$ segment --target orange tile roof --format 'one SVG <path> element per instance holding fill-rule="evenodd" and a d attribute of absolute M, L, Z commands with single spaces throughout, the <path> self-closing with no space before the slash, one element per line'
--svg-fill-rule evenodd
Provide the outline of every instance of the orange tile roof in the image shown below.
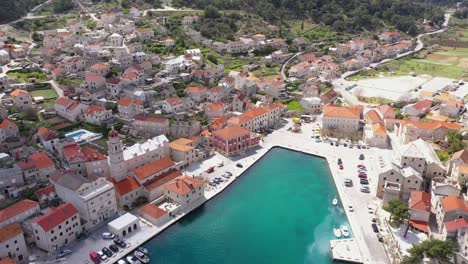
<path fill-rule="evenodd" d="M 451 160 L 454 160 L 460 158 L 464 163 L 468 163 L 468 150 L 464 149 L 462 150 L 461 150 L 457 152 L 452 155 Z"/>
<path fill-rule="evenodd" d="M 468 227 L 468 220 L 461 218 L 462 219 L 457 219 L 450 221 L 444 223 L 446 230 L 449 232 L 459 230 L 457 229 Z"/>
<path fill-rule="evenodd" d="M 112 178 L 108 181 L 111 182 L 114 186 L 115 188 L 117 193 L 121 196 L 131 192 L 137 189 L 141 186 L 135 178 L 131 176 L 128 176 L 127 178 L 119 182 L 115 181 L 116 180 Z"/>
<path fill-rule="evenodd" d="M 35 207 L 38 207 L 38 203 L 34 201 L 28 199 L 24 199 L 0 211 L 0 223 L 1 223 L 16 216 L 17 215 L 22 213 Z"/>
<path fill-rule="evenodd" d="M 85 114 L 92 115 L 96 114 L 96 112 L 101 112 L 106 110 L 107 109 L 101 106 L 100 106 L 91 105 L 87 107 L 84 111 Z"/>
<path fill-rule="evenodd" d="M 194 178 L 183 176 L 175 181 L 166 185 L 165 184 L 165 188 L 180 195 L 184 195 L 190 192 L 200 186 L 204 184 L 203 181 L 198 180 Z"/>
<path fill-rule="evenodd" d="M 323 116 L 326 117 L 350 118 L 355 119 L 360 119 L 360 113 L 358 108 L 354 107 L 343 107 L 331 105 L 326 105 L 323 110 Z"/>
<path fill-rule="evenodd" d="M 175 163 L 169 156 L 164 156 L 166 157 L 161 158 L 141 167 L 137 168 L 134 172 L 137 177 L 143 180 L 159 172 L 169 168 L 176 164 Z"/>
<path fill-rule="evenodd" d="M 371 124 L 374 124 L 378 122 L 382 122 L 383 121 L 379 114 L 375 110 L 371 110 L 366 113 L 366 114 L 369 119 L 371 122 Z"/>
<path fill-rule="evenodd" d="M 53 192 L 55 192 L 55 188 L 54 185 L 50 185 L 48 186 L 43 188 L 36 191 L 35 190 L 35 194 L 38 199 L 40 199 L 44 196 L 46 196 L 52 193 Z"/>
<path fill-rule="evenodd" d="M 409 223 L 410 225 L 419 230 L 426 232 L 426 233 L 430 231 L 430 229 L 428 225 L 428 223 L 421 221 L 410 220 Z"/>
<path fill-rule="evenodd" d="M 188 139 L 182 138 L 180 138 L 176 140 L 169 143 L 169 146 L 170 148 L 175 150 L 185 152 L 190 151 L 194 148 L 193 147 L 189 145 L 193 143 L 193 141 Z"/>
<path fill-rule="evenodd" d="M 15 89 L 14 91 L 9 94 L 13 97 L 16 97 L 22 94 L 30 94 L 26 91 L 21 89 Z"/>
<path fill-rule="evenodd" d="M 250 135 L 250 131 L 244 128 L 237 126 L 230 126 L 232 127 L 227 127 L 220 130 L 215 131 L 213 134 L 218 137 L 220 137 L 225 140 L 230 140 L 228 139 L 236 138 L 247 135 Z"/>
<path fill-rule="evenodd" d="M 459 173 L 468 174 L 468 165 L 464 164 L 458 166 L 458 171 Z"/>
<path fill-rule="evenodd" d="M 97 150 L 93 148 L 89 147 L 81 147 L 81 151 L 85 157 L 87 161 L 108 160 L 106 159 L 108 158 Z"/>
<path fill-rule="evenodd" d="M 468 211 L 467 205 L 466 204 L 463 200 L 456 196 L 450 195 L 452 196 L 443 197 L 441 201 L 442 202 L 442 206 L 446 212 L 449 211 L 460 209 L 464 211 Z"/>
<path fill-rule="evenodd" d="M 50 130 L 49 129 L 44 127 L 40 127 L 38 130 L 37 134 L 46 141 L 54 139 L 58 137 L 57 135 L 54 131 Z"/>
<path fill-rule="evenodd" d="M 30 156 L 23 160 L 17 162 L 16 164 L 23 170 L 29 170 L 34 168 L 36 169 L 40 169 L 49 168 L 55 166 L 55 164 L 48 156 L 48 155 L 43 152 L 37 152 L 30 155 Z"/>
<path fill-rule="evenodd" d="M 122 98 L 118 101 L 118 105 L 125 106 L 129 106 L 132 102 L 132 100 L 128 98 Z"/>
<path fill-rule="evenodd" d="M 163 185 L 180 176 L 181 176 L 181 174 L 179 170 L 175 169 L 170 169 L 169 171 L 151 180 L 146 182 L 143 184 L 144 188 L 150 191 L 155 189 Z"/>
<path fill-rule="evenodd" d="M 8 257 L 4 258 L 1 258 L 0 260 L 0 264 L 16 264 L 16 262 L 12 259 Z"/>
<path fill-rule="evenodd" d="M 372 125 L 372 130 L 374 134 L 381 135 L 385 135 L 387 134 L 385 126 L 381 123 L 374 123 L 376 124 Z"/>
<path fill-rule="evenodd" d="M 430 213 L 431 207 L 431 197 L 430 193 L 418 191 L 413 191 L 411 192 L 410 201 L 410 209 L 415 209 L 423 211 L 429 211 Z"/>
<path fill-rule="evenodd" d="M 253 118 L 246 116 L 242 115 L 237 117 L 232 117 L 228 120 L 228 124 L 236 125 L 241 126 L 241 125 L 246 123 L 252 121 Z"/>
<path fill-rule="evenodd" d="M 34 220 L 33 223 L 37 223 L 45 232 L 49 231 L 73 216 L 78 214 L 78 210 L 70 203 L 66 203 L 66 204 L 61 205 L 58 207 L 53 209 L 44 215 Z"/>
<path fill-rule="evenodd" d="M 223 103 L 225 102 L 218 102 L 220 103 L 216 103 L 210 104 L 206 106 L 207 110 L 214 111 L 223 111 L 223 108 L 225 104 Z"/>
<path fill-rule="evenodd" d="M 151 203 L 144 206 L 138 210 L 140 214 L 146 215 L 154 219 L 158 219 L 167 214 L 167 212 L 161 208 L 160 208 L 154 204 Z"/>
<path fill-rule="evenodd" d="M 0 228 L 0 243 L 2 243 L 6 241 L 23 233 L 23 231 L 19 223 L 13 223 Z"/>
<path fill-rule="evenodd" d="M 183 102 L 180 98 L 174 97 L 176 98 L 168 98 L 167 97 L 166 102 L 172 106 L 180 104 L 184 103 Z"/>
<path fill-rule="evenodd" d="M 206 88 L 203 86 L 190 86 L 186 88 L 185 89 L 186 92 L 197 93 L 206 92 Z"/>
<path fill-rule="evenodd" d="M 10 126 L 17 127 L 17 125 L 13 122 L 8 119 L 4 119 L 0 124 L 0 128 L 3 129 L 5 129 L 9 127 Z"/>
<path fill-rule="evenodd" d="M 93 65 L 89 68 L 92 70 L 102 70 L 107 69 L 111 66 L 105 64 L 99 63 Z"/>
<path fill-rule="evenodd" d="M 243 115 L 251 118 L 255 118 L 261 116 L 268 113 L 267 112 L 264 108 L 255 108 L 250 110 L 249 110 L 243 113 Z"/>

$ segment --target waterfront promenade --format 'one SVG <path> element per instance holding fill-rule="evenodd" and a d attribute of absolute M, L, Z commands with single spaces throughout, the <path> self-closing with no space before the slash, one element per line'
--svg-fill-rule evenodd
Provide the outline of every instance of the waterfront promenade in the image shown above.
<path fill-rule="evenodd" d="M 302 128 L 302 133 L 293 133 L 287 130 L 292 124 L 292 120 L 287 118 L 287 124 L 266 136 L 260 144 L 261 146 L 250 150 L 243 155 L 231 159 L 217 154 L 202 162 L 188 167 L 184 172 L 188 175 L 202 175 L 210 179 L 221 176 L 221 174 L 228 171 L 234 175 L 226 181 L 216 187 L 208 186 L 205 195 L 206 199 L 199 200 L 188 207 L 166 223 L 156 226 L 143 219 L 141 221 L 141 231 L 124 239 L 129 242 L 130 246 L 114 255 L 105 263 L 112 263 L 132 252 L 140 245 L 149 240 L 210 199 L 220 193 L 239 177 L 242 177 L 242 173 L 250 167 L 273 147 L 282 147 L 326 158 L 343 206 L 345 211 L 355 239 L 360 250 L 360 254 L 364 263 L 389 263 L 383 247 L 370 227 L 373 215 L 369 213 L 367 207 L 377 208 L 379 201 L 375 196 L 377 178 L 375 165 L 377 160 L 377 155 L 385 155 L 388 150 L 374 149 L 362 149 L 331 146 L 327 143 L 317 143 L 311 138 L 315 124 L 305 124 Z M 65 263 L 91 263 L 89 256 L 90 251 L 97 251 L 110 244 L 108 240 L 104 240 L 100 237 L 101 233 L 107 231 L 107 227 L 103 226 L 89 237 L 82 241 L 72 243 L 69 247 L 74 253 L 61 261 Z M 360 185 L 356 173 L 357 164 L 364 164 L 368 169 L 371 193 L 367 194 L 359 192 Z M 345 177 L 353 178 L 354 186 L 350 188 L 344 186 L 343 181 Z M 204 172 L 211 166 L 215 166 L 222 162 L 224 167 L 216 167 L 214 172 L 209 174 Z M 343 159 L 344 170 L 339 170 L 337 164 L 337 158 Z M 365 156 L 365 160 L 361 161 L 357 159 L 362 152 Z M 353 213 L 348 209 L 349 205 L 353 206 Z M 236 167 L 237 163 L 243 164 L 242 168 Z M 58 263 L 50 261 L 51 262 L 35 262 L 38 263 Z M 332 230 L 324 230 L 324 232 L 332 232 Z"/>

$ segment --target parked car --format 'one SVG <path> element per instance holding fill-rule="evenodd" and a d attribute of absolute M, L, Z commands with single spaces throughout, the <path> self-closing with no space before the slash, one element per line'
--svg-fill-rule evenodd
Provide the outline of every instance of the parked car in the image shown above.
<path fill-rule="evenodd" d="M 127 262 L 125 260 L 121 259 L 119 260 L 118 260 L 117 264 L 127 264 Z"/>
<path fill-rule="evenodd" d="M 379 230 L 376 224 L 374 223 L 372 224 L 371 225 L 371 226 L 374 232 L 377 233 L 379 232 Z"/>
<path fill-rule="evenodd" d="M 361 186 L 360 191 L 364 193 L 370 193 L 370 190 L 368 186 Z"/>
<path fill-rule="evenodd" d="M 102 249 L 102 251 L 107 257 L 111 257 L 113 254 L 111 250 L 109 248 L 105 247 Z"/>
<path fill-rule="evenodd" d="M 57 258 L 62 258 L 72 253 L 72 251 L 68 249 L 65 249 L 61 251 L 57 254 Z"/>
<path fill-rule="evenodd" d="M 330 145 L 333 146 L 335 144 L 332 142 L 330 142 Z"/>
<path fill-rule="evenodd" d="M 360 183 L 364 185 L 368 185 L 369 183 L 369 181 L 368 180 L 364 178 L 360 178 Z"/>
<path fill-rule="evenodd" d="M 115 238 L 115 234 L 109 232 L 106 232 L 102 233 L 102 238 L 105 239 L 113 239 Z"/>
<path fill-rule="evenodd" d="M 90 258 L 94 264 L 98 264 L 101 263 L 101 259 L 97 252 L 94 251 L 90 253 Z"/>
<path fill-rule="evenodd" d="M 102 251 L 98 251 L 97 253 L 102 261 L 106 261 L 108 258 Z"/>
<path fill-rule="evenodd" d="M 359 172 L 358 177 L 361 178 L 367 179 L 367 175 L 364 173 L 360 173 Z"/>
<path fill-rule="evenodd" d="M 374 223 L 378 222 L 377 221 L 377 220 L 374 216 L 371 221 Z"/>
<path fill-rule="evenodd" d="M 342 159 L 340 158 L 338 158 L 338 165 L 342 164 Z"/>
<path fill-rule="evenodd" d="M 352 205 L 350 205 L 349 204 L 348 209 L 350 212 L 354 212 L 354 209 Z"/>
<path fill-rule="evenodd" d="M 243 165 L 241 163 L 237 163 L 236 166 L 236 167 L 241 168 L 243 168 Z"/>
<path fill-rule="evenodd" d="M 364 160 L 364 154 L 360 154 L 359 159 L 360 160 Z"/>
<path fill-rule="evenodd" d="M 110 246 L 109 244 L 109 249 L 113 251 L 114 252 L 118 252 L 119 250 L 119 249 L 115 244 L 111 244 Z"/>
<path fill-rule="evenodd" d="M 367 168 L 362 164 L 358 164 L 357 167 L 360 168 Z"/>
<path fill-rule="evenodd" d="M 353 185 L 352 179 L 348 178 L 345 178 L 344 182 L 345 186 L 350 187 Z"/>
<path fill-rule="evenodd" d="M 343 170 L 344 168 L 342 164 L 340 164 L 339 167 L 340 170 Z"/>
<path fill-rule="evenodd" d="M 383 236 L 379 233 L 377 233 L 377 237 L 379 242 L 383 242 L 384 241 Z"/>
<path fill-rule="evenodd" d="M 117 239 L 114 239 L 114 243 L 118 246 L 122 248 L 126 248 L 127 247 L 127 243 L 123 240 L 119 238 L 115 238 Z"/>

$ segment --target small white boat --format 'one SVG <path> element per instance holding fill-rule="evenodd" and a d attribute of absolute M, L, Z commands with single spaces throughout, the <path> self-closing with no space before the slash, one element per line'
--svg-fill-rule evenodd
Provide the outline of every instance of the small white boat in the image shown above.
<path fill-rule="evenodd" d="M 341 232 L 344 237 L 348 237 L 349 236 L 349 232 L 347 226 L 343 225 L 340 227 Z"/>
<path fill-rule="evenodd" d="M 337 198 L 334 198 L 332 202 L 332 203 L 335 207 L 338 203 L 338 202 Z"/>
<path fill-rule="evenodd" d="M 341 236 L 341 232 L 340 228 L 334 228 L 333 231 L 336 238 L 340 238 Z"/>

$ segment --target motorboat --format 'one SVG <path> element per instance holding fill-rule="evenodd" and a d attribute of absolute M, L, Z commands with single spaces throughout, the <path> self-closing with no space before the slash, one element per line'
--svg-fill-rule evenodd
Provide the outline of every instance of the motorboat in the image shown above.
<path fill-rule="evenodd" d="M 342 236 L 340 228 L 334 228 L 333 231 L 336 238 L 340 238 Z"/>
<path fill-rule="evenodd" d="M 335 197 L 332 202 L 332 203 L 335 207 L 338 203 L 338 201 L 336 197 Z"/>
<path fill-rule="evenodd" d="M 138 247 L 138 251 L 142 252 L 143 254 L 148 255 L 149 253 L 148 249 L 147 249 L 144 247 Z"/>
<path fill-rule="evenodd" d="M 345 237 L 348 237 L 349 236 L 349 232 L 347 226 L 343 225 L 340 227 L 341 234 Z"/>
<path fill-rule="evenodd" d="M 147 256 L 143 253 L 138 250 L 137 249 L 134 253 L 134 256 L 143 263 L 149 263 L 150 260 L 148 256 Z"/>

